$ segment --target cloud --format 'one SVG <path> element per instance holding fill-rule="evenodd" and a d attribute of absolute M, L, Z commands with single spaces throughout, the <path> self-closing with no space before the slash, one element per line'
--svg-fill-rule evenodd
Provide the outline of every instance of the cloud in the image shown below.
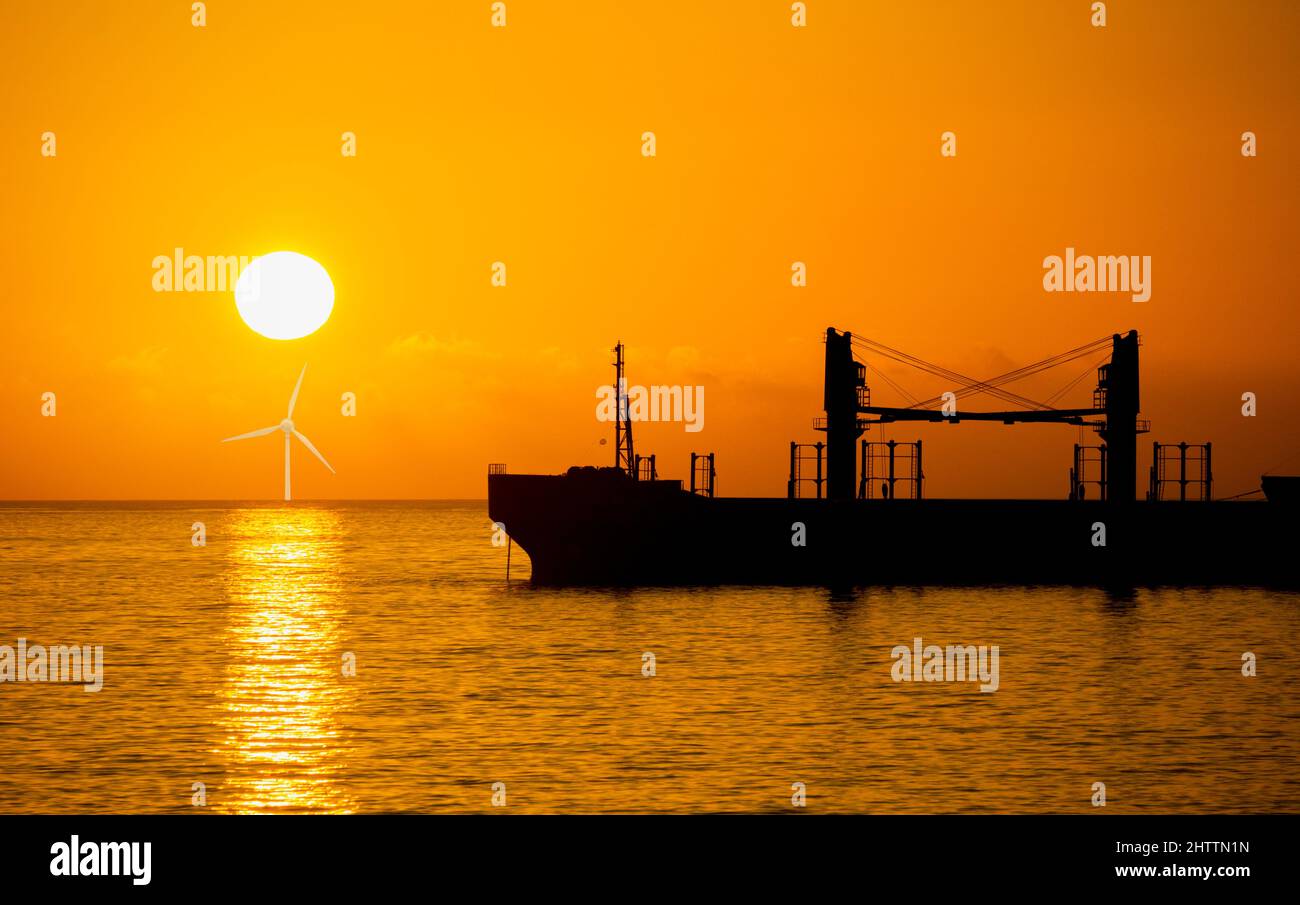
<path fill-rule="evenodd" d="M 130 355 L 121 355 L 114 358 L 108 363 L 108 367 L 112 370 L 137 376 L 156 376 L 162 373 L 162 357 L 167 350 L 159 347 L 151 347 L 142 349 Z"/>
<path fill-rule="evenodd" d="M 386 351 L 386 355 L 393 358 L 406 360 L 415 359 L 434 359 L 442 361 L 499 361 L 503 356 L 485 348 L 477 341 L 457 339 L 445 340 L 425 333 L 416 333 L 391 343 Z"/>

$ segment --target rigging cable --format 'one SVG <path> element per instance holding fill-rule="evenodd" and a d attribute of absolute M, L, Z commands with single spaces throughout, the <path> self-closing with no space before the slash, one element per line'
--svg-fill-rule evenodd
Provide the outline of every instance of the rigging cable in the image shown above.
<path fill-rule="evenodd" d="M 1112 341 L 1110 337 L 1105 337 L 984 381 L 979 381 L 863 337 L 853 336 L 851 341 L 862 349 L 911 366 L 934 376 L 938 376 L 965 385 L 954 394 L 958 398 L 975 393 L 987 393 L 1008 402 L 1034 409 L 1050 410 L 1051 406 L 999 388 L 1001 384 L 1021 379 L 1093 353 Z M 942 401 L 942 395 L 913 405 L 914 408 L 929 408 Z M 1082 374 L 1070 386 L 1083 378 Z M 1051 398 L 1059 397 L 1060 392 Z"/>

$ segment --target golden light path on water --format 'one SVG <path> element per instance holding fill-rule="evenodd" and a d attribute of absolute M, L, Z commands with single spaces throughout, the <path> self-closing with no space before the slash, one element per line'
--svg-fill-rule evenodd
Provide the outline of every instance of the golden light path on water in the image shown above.
<path fill-rule="evenodd" d="M 250 509 L 239 512 L 231 527 L 229 586 L 230 610 L 223 644 L 228 664 L 219 695 L 223 710 L 217 755 L 227 772 L 211 805 L 218 811 L 240 813 L 349 813 L 357 804 L 340 780 L 345 765 L 340 718 L 355 703 L 355 686 L 343 675 L 342 616 L 338 553 L 339 513 L 318 509 Z"/>

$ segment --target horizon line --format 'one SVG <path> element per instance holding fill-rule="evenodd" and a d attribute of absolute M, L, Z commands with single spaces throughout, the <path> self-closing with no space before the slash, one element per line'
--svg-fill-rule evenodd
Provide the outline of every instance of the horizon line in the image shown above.
<path fill-rule="evenodd" d="M 22 499 L 14 498 L 0 498 L 0 506 L 14 504 L 85 503 L 269 503 L 282 505 L 296 503 L 365 503 L 388 502 L 402 503 L 421 502 L 436 502 L 487 503 L 487 498 L 473 498 L 448 497 L 444 498 L 326 498 L 296 499 L 288 501 L 272 498 L 73 498 Z"/>

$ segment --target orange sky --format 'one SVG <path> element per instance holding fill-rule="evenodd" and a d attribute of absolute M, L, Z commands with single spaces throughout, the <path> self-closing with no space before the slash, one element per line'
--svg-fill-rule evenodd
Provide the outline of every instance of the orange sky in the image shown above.
<path fill-rule="evenodd" d="M 192 28 L 188 2 L 8 0 L 0 9 L 0 185 L 4 200 L 0 326 L 0 498 L 276 498 L 282 490 L 278 436 L 222 446 L 221 438 L 278 421 L 300 367 L 311 363 L 295 419 L 339 471 L 334 476 L 296 450 L 294 496 L 348 498 L 484 497 L 487 462 L 543 473 L 612 458 L 594 408 L 616 338 L 628 342 L 631 383 L 704 385 L 706 430 L 688 435 L 679 424 L 638 425 L 638 452 L 658 454 L 663 477 L 685 477 L 689 451 L 716 451 L 721 493 L 782 495 L 790 440 L 812 441 L 821 401 L 821 332 L 835 324 L 975 376 L 987 376 L 1123 329 L 1143 332 L 1143 408 L 1161 442 L 1213 440 L 1220 494 L 1256 487 L 1258 473 L 1300 453 L 1295 280 L 1300 3 L 1110 2 L 1107 28 L 1090 27 L 1088 2 L 877 2 L 808 0 L 808 28 L 792 29 L 785 0 L 629 3 L 508 0 L 508 27 L 491 28 L 488 0 L 429 3 L 209 2 L 207 27 Z M 271 342 L 242 324 L 230 293 L 154 293 L 151 260 L 179 246 L 198 255 L 255 255 L 288 248 L 320 260 L 338 292 L 332 320 L 306 340 Z M 929 496 L 1064 496 L 1075 428 L 968 424 L 892 428 L 889 437 L 925 439 Z M 1146 305 L 1117 294 L 1045 294 L 1041 261 L 1069 245 L 1081 253 L 1151 255 L 1154 292 Z M 918 396 L 946 389 L 901 370 L 887 372 Z M 1083 370 L 1083 362 L 1024 392 L 1045 396 Z M 808 287 L 789 285 L 794 260 L 808 263 Z M 1240 416 L 1244 391 L 1258 393 L 1259 417 Z M 1257 133 L 1259 157 L 1242 157 L 1240 134 Z M 642 158 L 640 134 L 655 131 L 659 156 Z M 943 131 L 957 133 L 957 157 L 939 156 Z M 508 264 L 508 286 L 489 285 L 494 260 Z M 58 157 L 40 156 L 42 132 L 56 132 Z M 40 417 L 44 391 L 57 393 L 58 417 Z M 358 157 L 340 155 L 342 132 L 357 133 Z M 343 392 L 357 393 L 357 418 L 340 416 Z M 903 404 L 877 379 L 873 401 Z M 1086 404 L 1093 379 L 1061 403 Z"/>

